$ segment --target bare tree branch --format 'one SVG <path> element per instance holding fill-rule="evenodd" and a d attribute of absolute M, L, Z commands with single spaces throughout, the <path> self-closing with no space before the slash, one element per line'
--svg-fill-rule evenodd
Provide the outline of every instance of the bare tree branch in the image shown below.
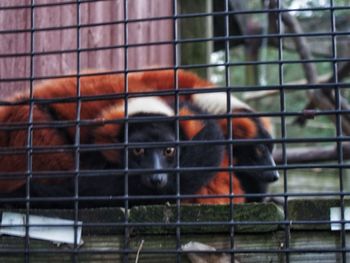
<path fill-rule="evenodd" d="M 286 157 L 288 164 L 303 163 L 310 163 L 330 161 L 334 161 L 338 160 L 338 155 L 337 146 L 329 146 L 325 147 L 304 147 L 287 149 Z M 344 153 L 343 159 L 346 160 L 350 159 L 350 143 L 342 143 L 343 151 L 343 155 Z M 273 157 L 276 163 L 283 163 L 283 156 L 281 148 L 274 151 Z"/>
<path fill-rule="evenodd" d="M 308 94 L 310 102 L 308 103 L 307 107 L 314 106 L 323 110 L 328 110 L 337 109 L 335 101 L 333 97 L 333 92 L 325 92 L 326 89 L 318 89 L 313 91 L 309 91 Z M 312 60 L 312 55 L 309 49 L 309 46 L 305 38 L 305 37 L 300 36 L 292 38 L 296 46 L 296 49 L 299 54 L 301 61 L 306 60 Z M 303 32 L 299 23 L 297 19 L 286 12 L 281 13 L 281 18 L 283 22 L 288 28 L 292 33 L 298 34 L 302 34 Z M 313 63 L 302 63 L 304 70 L 306 79 L 308 84 L 317 84 L 317 74 L 315 66 Z M 343 134 L 350 135 L 350 117 L 344 114 L 341 122 Z M 278 33 L 276 21 L 278 21 L 278 14 L 280 13 L 274 12 L 269 13 L 269 18 L 271 29 Z M 344 98 L 340 96 L 339 99 L 340 99 L 341 109 L 350 109 L 349 105 Z M 278 8 L 278 0 L 270 0 L 269 7 L 273 10 Z M 298 123 L 305 123 L 306 119 L 297 120 Z M 331 116 L 332 121 L 336 122 L 336 116 Z"/>
<path fill-rule="evenodd" d="M 302 60 L 310 60 L 313 58 L 306 39 L 304 36 L 297 36 L 292 38 L 296 47 L 296 52 L 300 55 L 300 60 L 304 69 L 306 79 L 308 84 L 315 84 L 317 81 L 317 72 L 314 63 L 306 63 Z M 304 33 L 297 19 L 286 12 L 281 12 L 281 19 L 284 24 L 289 30 L 290 32 L 298 35 Z M 271 25 L 274 25 L 274 33 L 279 33 L 276 21 L 278 21 L 278 12 L 270 12 L 270 19 Z M 278 8 L 278 0 L 270 0 L 270 6 L 269 4 L 270 9 L 274 9 Z"/>
<path fill-rule="evenodd" d="M 329 84 L 335 83 L 336 80 L 341 81 L 350 75 L 350 62 L 348 61 L 341 66 L 335 74 L 338 76 L 337 80 L 335 75 L 333 75 L 326 80 L 319 82 L 324 84 L 331 83 Z M 322 96 L 322 94 L 327 98 L 331 104 L 332 102 L 331 109 L 335 109 L 336 107 L 336 102 L 334 94 L 331 89 L 324 89 L 316 91 L 315 91 L 317 96 Z M 341 109 L 343 109 L 350 110 L 350 105 L 348 101 L 344 98 L 341 96 L 339 97 L 340 103 L 339 101 Z M 300 116 L 295 119 L 294 123 L 296 123 L 302 126 L 306 123 L 307 119 L 303 116 Z M 343 129 L 347 128 L 347 132 L 350 126 L 349 124 L 350 120 L 349 116 L 343 114 L 343 118 L 345 118 L 345 124 L 343 119 Z M 308 104 L 307 104 L 305 108 L 306 110 L 315 109 L 316 107 L 314 100 L 310 100 Z M 346 135 L 350 133 L 346 132 Z"/>
<path fill-rule="evenodd" d="M 314 63 L 306 63 L 302 61 L 305 60 L 310 60 L 313 58 L 307 42 L 306 38 L 302 36 L 293 37 L 293 38 L 296 48 L 296 49 L 300 57 L 307 81 L 309 84 L 313 84 L 317 82 L 317 72 Z M 303 32 L 301 27 L 297 19 L 293 16 L 286 12 L 283 12 L 281 16 L 282 16 L 282 20 L 284 24 L 288 27 L 290 32 L 297 34 L 302 34 Z"/>
<path fill-rule="evenodd" d="M 252 100 L 256 100 L 261 99 L 265 97 L 278 95 L 279 94 L 279 90 L 264 90 L 266 91 L 262 91 L 251 93 L 245 93 L 242 97 L 247 101 Z M 343 81 L 346 77 L 350 77 L 350 61 L 344 63 L 342 67 L 338 68 L 337 77 L 338 75 L 338 82 Z M 330 74 L 325 74 L 318 77 L 317 82 L 319 84 L 335 83 L 334 82 L 335 76 Z M 294 81 L 285 83 L 285 85 L 300 85 L 307 84 L 307 80 L 305 79 L 301 79 Z M 306 106 L 307 109 L 312 109 L 310 108 Z M 315 108 L 314 106 L 313 109 Z"/>
<path fill-rule="evenodd" d="M 339 67 L 337 72 L 336 72 L 338 80 L 339 81 L 341 81 L 347 77 L 350 77 L 350 61 L 346 61 L 341 67 Z M 333 75 L 324 83 L 333 83 L 337 80 L 336 79 L 335 75 Z"/>
<path fill-rule="evenodd" d="M 277 90 L 267 90 L 257 91 L 250 93 L 244 93 L 243 96 L 244 100 L 248 101 L 251 100 L 258 100 L 266 97 L 278 95 L 280 91 L 276 89 Z M 307 80 L 304 78 L 305 79 L 301 79 L 294 81 L 284 83 L 284 85 L 302 85 L 307 84 Z M 317 80 L 317 83 L 325 83 L 329 80 L 330 76 L 330 74 L 326 74 L 319 76 Z"/>

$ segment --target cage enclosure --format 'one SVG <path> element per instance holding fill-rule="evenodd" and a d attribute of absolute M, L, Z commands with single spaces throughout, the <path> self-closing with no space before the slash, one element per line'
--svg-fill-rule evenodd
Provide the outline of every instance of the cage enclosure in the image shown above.
<path fill-rule="evenodd" d="M 350 262 L 350 176 L 349 167 L 350 103 L 350 2 L 345 0 L 94 0 L 1 0 L 0 9 L 0 262 L 165 262 Z"/>

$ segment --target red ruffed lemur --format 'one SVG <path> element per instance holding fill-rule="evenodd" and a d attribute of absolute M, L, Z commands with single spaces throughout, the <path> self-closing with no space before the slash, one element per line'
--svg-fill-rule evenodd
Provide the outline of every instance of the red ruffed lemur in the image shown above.
<path fill-rule="evenodd" d="M 238 168 L 243 167 L 265 166 L 268 169 L 241 169 L 234 172 L 234 176 L 231 181 L 228 171 L 217 172 L 209 184 L 203 186 L 197 193 L 203 195 L 227 195 L 232 189 L 235 194 L 249 194 L 244 198 L 235 198 L 233 202 L 245 202 L 262 201 L 264 198 L 262 194 L 266 193 L 268 184 L 280 178 L 278 172 L 274 169 L 275 165 L 272 155 L 273 145 L 271 141 L 272 126 L 268 118 L 248 116 L 255 111 L 244 103 L 225 91 L 223 92 L 214 92 L 209 89 L 215 86 L 210 82 L 200 78 L 196 75 L 188 71 L 179 70 L 177 74 L 171 70 L 158 71 L 139 73 L 136 74 L 140 80 L 153 90 L 166 91 L 177 89 L 183 90 L 180 100 L 190 102 L 201 110 L 212 115 L 225 116 L 216 120 L 220 127 L 225 139 L 229 139 L 228 128 L 228 124 L 232 124 L 232 139 L 236 141 L 242 140 L 257 139 L 262 140 L 257 143 L 235 144 L 232 149 L 233 153 L 231 164 Z M 229 203 L 229 198 L 219 198 L 201 199 L 201 198 L 190 200 L 193 202 L 214 204 L 223 203 Z M 230 146 L 228 146 L 220 167 L 228 167 L 230 163 L 228 153 Z M 173 97 L 170 96 L 165 98 L 173 103 Z M 234 117 L 234 114 L 247 115 L 243 117 Z M 232 115 L 231 122 L 225 115 Z M 230 189 L 230 181 L 233 185 Z M 191 89 L 197 89 L 192 92 Z"/>
<path fill-rule="evenodd" d="M 32 100 L 25 94 L 19 94 L 10 99 L 6 105 L 0 106 L 0 147 L 3 151 L 0 157 L 0 197 L 24 197 L 30 194 L 32 206 L 45 207 L 44 203 L 36 203 L 34 198 L 60 197 L 57 203 L 45 203 L 50 207 L 67 207 L 69 202 L 63 201 L 78 196 L 82 198 L 79 202 L 80 206 L 122 205 L 124 198 L 128 198 L 131 205 L 137 204 L 162 203 L 166 200 L 175 200 L 168 196 L 175 196 L 178 186 L 180 194 L 187 195 L 198 194 L 202 196 L 183 200 L 188 203 L 227 204 L 230 199 L 224 196 L 232 192 L 238 196 L 232 200 L 237 203 L 248 201 L 261 201 L 261 196 L 245 197 L 240 195 L 247 193 L 257 194 L 266 192 L 266 184 L 279 178 L 275 170 L 237 170 L 232 177 L 226 169 L 230 162 L 224 143 L 228 128 L 228 117 L 213 119 L 207 118 L 199 119 L 194 117 L 210 114 L 221 114 L 252 111 L 248 106 L 230 95 L 231 107 L 227 112 L 227 93 L 213 93 L 207 88 L 214 87 L 211 83 L 187 71 L 160 70 L 135 73 L 123 74 L 104 75 L 73 77 L 47 81 L 35 87 Z M 272 144 L 263 142 L 258 144 L 241 144 L 233 145 L 233 161 L 233 166 L 265 165 L 271 168 L 274 164 L 271 156 Z M 271 138 L 264 118 L 249 117 L 232 118 L 232 139 Z M 180 101 L 177 107 L 173 96 L 154 96 L 153 91 L 173 91 L 176 87 L 183 90 L 201 89 L 201 93 L 192 92 L 178 97 Z M 80 105 L 76 101 L 79 80 Z M 202 198 L 206 195 L 221 195 L 213 198 Z M 126 89 L 129 97 L 125 103 Z M 208 93 L 203 93 L 203 89 L 208 89 Z M 177 171 L 180 177 L 177 182 Z"/>

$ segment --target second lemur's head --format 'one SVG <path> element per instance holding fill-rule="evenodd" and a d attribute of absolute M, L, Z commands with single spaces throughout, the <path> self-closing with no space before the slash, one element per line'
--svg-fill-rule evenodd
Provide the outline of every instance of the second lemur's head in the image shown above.
<path fill-rule="evenodd" d="M 268 126 L 270 125 L 268 119 L 253 117 L 245 117 L 243 118 L 237 118 L 233 119 L 233 139 L 236 139 L 238 143 L 233 146 L 233 154 L 235 158 L 237 170 L 236 173 L 242 184 L 247 193 L 253 193 L 257 194 L 266 192 L 268 184 L 279 179 L 279 174 L 275 167 L 276 166 L 272 155 L 273 147 L 271 132 Z M 262 201 L 265 197 L 259 196 L 246 197 L 246 201 Z M 249 114 L 249 110 L 245 112 Z M 243 139 L 243 142 L 238 142 Z M 244 112 L 242 109 L 240 113 Z"/>

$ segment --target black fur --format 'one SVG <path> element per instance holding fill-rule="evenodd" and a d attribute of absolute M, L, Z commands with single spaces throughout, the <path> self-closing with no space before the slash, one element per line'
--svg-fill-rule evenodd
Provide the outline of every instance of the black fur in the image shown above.
<path fill-rule="evenodd" d="M 176 186 L 176 172 L 172 171 L 176 166 L 177 153 L 171 158 L 164 157 L 164 150 L 168 147 L 174 147 L 179 151 L 180 167 L 219 167 L 224 151 L 224 146 L 215 144 L 210 146 L 203 142 L 224 139 L 217 123 L 213 120 L 203 120 L 204 126 L 202 130 L 192 138 L 192 141 L 202 141 L 202 143 L 189 146 L 176 147 L 176 126 L 175 121 L 167 120 L 168 121 L 142 122 L 128 122 L 128 143 L 165 143 L 163 147 L 144 147 L 144 156 L 134 156 L 133 151 L 134 147 L 128 147 L 128 187 L 129 205 L 154 204 L 175 201 L 174 199 L 141 199 L 142 196 L 176 195 L 177 191 Z M 115 163 L 108 162 L 100 152 L 82 152 L 80 156 L 80 167 L 82 171 L 96 172 L 89 176 L 79 176 L 79 197 L 93 199 L 88 201 L 79 200 L 79 207 L 118 206 L 123 206 L 124 202 L 122 198 L 126 193 L 124 188 L 125 184 L 125 150 L 120 150 L 121 159 Z M 180 184 L 181 194 L 194 194 L 211 180 L 216 173 L 209 171 L 189 171 L 180 173 Z M 75 182 L 74 177 L 61 185 L 42 185 L 34 182 L 31 186 L 31 197 L 73 197 L 75 192 Z M 72 207 L 75 202 L 54 202 L 47 203 L 33 203 L 33 207 Z M 164 170 L 155 171 L 152 162 L 153 155 L 157 157 Z M 179 136 L 181 142 L 189 140 L 180 125 Z M 124 142 L 125 136 L 123 126 L 121 132 L 115 141 Z M 160 115 L 146 114 L 138 114 L 134 117 L 144 117 L 153 118 Z M 186 104 L 191 110 L 199 112 L 196 108 Z M 135 174 L 132 170 L 147 171 Z M 154 180 L 160 173 L 161 181 Z M 104 173 L 111 171 L 109 175 L 102 175 L 99 171 Z M 117 197 L 113 200 L 108 200 L 109 197 Z M 102 198 L 90 198 L 97 196 Z"/>
<path fill-rule="evenodd" d="M 191 146 L 186 146 L 181 149 L 181 167 L 219 167 L 223 156 L 224 150 L 224 146 L 219 144 L 208 145 L 204 143 Z M 197 192 L 200 188 L 208 183 L 213 177 L 216 172 L 204 171 L 192 171 L 188 172 L 181 173 L 181 194 L 192 194 Z M 195 141 L 209 141 L 222 140 L 223 136 L 220 129 L 216 123 L 212 120 L 206 120 L 205 128 L 200 131 L 192 140 Z"/>
<path fill-rule="evenodd" d="M 236 159 L 236 166 L 248 166 L 252 167 L 257 166 L 263 166 L 270 167 L 274 166 L 272 157 L 273 145 L 271 142 L 263 142 L 256 144 L 240 144 L 235 146 L 233 150 L 233 154 Z M 269 183 L 276 181 L 278 178 L 278 171 L 271 169 L 266 170 L 260 169 L 254 170 L 250 169 L 248 170 L 237 170 L 235 173 L 240 181 L 243 188 L 247 194 L 263 194 L 267 192 L 267 188 Z M 258 127 L 258 131 L 256 139 L 271 139 L 271 135 L 266 130 L 258 119 L 255 118 L 254 120 L 257 127 Z M 247 202 L 259 202 L 263 201 L 264 197 L 260 196 L 253 196 L 245 198 Z"/>
<path fill-rule="evenodd" d="M 176 186 L 176 173 L 170 170 L 176 168 L 176 153 L 173 158 L 163 158 L 162 153 L 167 146 L 173 147 L 176 140 L 176 128 L 175 121 L 162 121 L 148 122 L 128 122 L 128 143 L 170 143 L 161 147 L 144 147 L 145 153 L 143 157 L 135 157 L 132 153 L 133 148 L 128 146 L 128 196 L 132 197 L 128 205 L 153 204 L 169 202 L 175 199 L 141 199 L 142 196 L 176 195 L 177 191 Z M 81 152 L 80 157 L 80 169 L 92 174 L 88 176 L 79 176 L 79 183 L 78 188 L 80 197 L 92 199 L 87 201 L 79 200 L 79 207 L 120 206 L 124 204 L 123 199 L 126 195 L 125 188 L 125 151 L 121 150 L 121 159 L 115 163 L 110 163 L 99 151 Z M 178 148 L 180 161 L 179 167 L 188 168 L 219 167 L 224 151 L 224 146 L 217 144 L 210 145 L 206 144 L 197 144 L 189 146 L 182 146 Z M 269 143 L 234 145 L 233 153 L 237 166 L 272 165 L 271 158 L 273 145 Z M 247 170 L 245 171 L 236 171 L 235 173 L 246 193 L 266 193 L 268 183 L 276 180 L 276 173 L 272 170 Z M 75 178 L 65 180 L 61 185 L 53 185 L 41 184 L 32 177 L 30 188 L 30 197 L 73 197 L 75 193 Z M 195 194 L 201 187 L 206 185 L 214 176 L 216 172 L 211 172 L 204 169 L 204 171 L 180 171 L 180 194 Z M 223 135 L 215 120 L 203 120 L 204 127 L 191 141 L 204 141 L 223 140 Z M 58 200 L 50 202 L 31 202 L 32 207 L 73 207 L 74 202 Z M 258 128 L 257 139 L 271 139 L 270 135 L 264 128 L 260 121 L 256 117 L 255 121 Z M 152 171 L 151 160 L 156 154 L 164 169 L 156 172 Z M 15 192 L 11 197 L 24 197 L 26 192 L 24 187 Z M 124 127 L 115 141 L 124 142 L 125 138 Z M 180 141 L 189 140 L 180 125 Z M 247 202 L 262 201 L 263 197 L 247 197 Z M 202 114 L 199 110 L 191 105 L 186 104 L 192 111 Z M 137 117 L 156 117 L 156 115 L 148 114 L 138 114 Z M 134 169 L 149 171 L 136 174 L 132 173 Z M 108 200 L 110 196 L 118 199 Z M 159 174 L 160 180 L 154 180 Z"/>

